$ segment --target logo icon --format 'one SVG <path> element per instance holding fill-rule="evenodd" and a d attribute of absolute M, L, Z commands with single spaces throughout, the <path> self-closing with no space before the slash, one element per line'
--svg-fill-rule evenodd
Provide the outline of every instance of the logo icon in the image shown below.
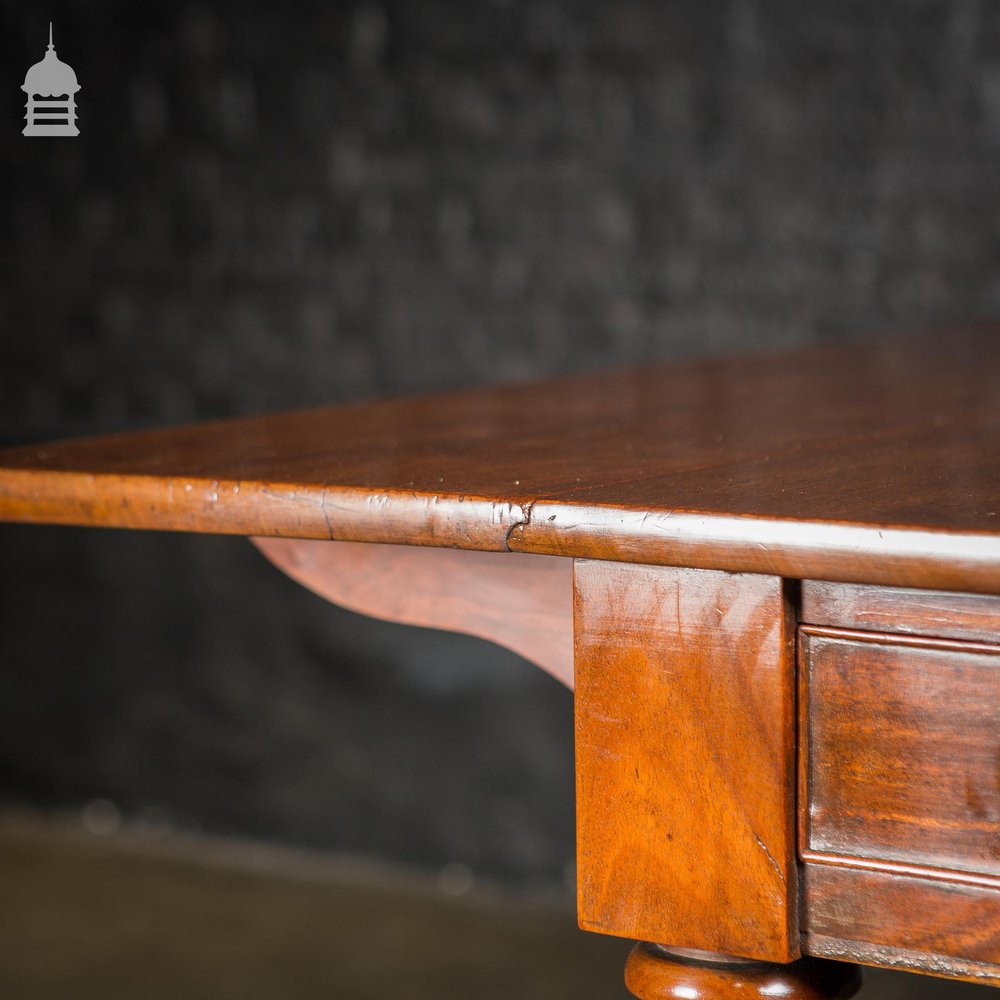
<path fill-rule="evenodd" d="M 29 136 L 77 136 L 75 94 L 81 89 L 73 69 L 57 57 L 52 40 L 52 23 L 49 22 L 49 45 L 43 59 L 28 69 L 22 89 L 27 94 L 26 117 L 27 124 L 22 134 Z"/>

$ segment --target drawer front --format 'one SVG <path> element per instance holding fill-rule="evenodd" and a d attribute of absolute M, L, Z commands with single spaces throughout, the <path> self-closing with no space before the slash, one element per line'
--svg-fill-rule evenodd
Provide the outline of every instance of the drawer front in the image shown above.
<path fill-rule="evenodd" d="M 922 869 L 1000 877 L 1000 647 L 983 644 L 926 640 L 804 626 L 800 628 L 801 680 L 801 790 L 800 837 L 804 857 L 856 859 Z"/>
<path fill-rule="evenodd" d="M 889 633 L 997 643 L 1000 639 L 1000 596 L 882 587 L 806 580 L 801 583 L 800 617 L 801 623 Z"/>

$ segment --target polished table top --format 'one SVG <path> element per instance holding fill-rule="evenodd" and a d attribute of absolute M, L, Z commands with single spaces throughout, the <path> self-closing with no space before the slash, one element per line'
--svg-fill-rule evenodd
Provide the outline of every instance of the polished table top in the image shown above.
<path fill-rule="evenodd" d="M 1000 329 L 984 329 L 692 361 L 637 370 L 377 402 L 366 402 L 0 451 L 0 520 L 403 543 L 487 550 L 508 550 L 970 591 L 1000 591 Z"/>

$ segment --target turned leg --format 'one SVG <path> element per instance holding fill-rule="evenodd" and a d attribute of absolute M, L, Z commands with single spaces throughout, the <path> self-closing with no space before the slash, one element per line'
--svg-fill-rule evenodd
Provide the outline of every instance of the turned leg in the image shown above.
<path fill-rule="evenodd" d="M 625 982 L 631 993 L 642 1000 L 773 1000 L 846 1000 L 857 992 L 861 985 L 861 970 L 856 965 L 811 958 L 803 958 L 788 964 L 758 962 L 715 953 L 683 949 L 668 949 L 654 944 L 638 943 L 632 951 L 626 964 Z"/>

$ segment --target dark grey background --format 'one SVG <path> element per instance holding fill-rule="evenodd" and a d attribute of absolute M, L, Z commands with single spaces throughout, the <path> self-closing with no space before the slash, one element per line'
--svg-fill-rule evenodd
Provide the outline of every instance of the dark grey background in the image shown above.
<path fill-rule="evenodd" d="M 0 4 L 0 441 L 8 443 L 714 352 L 937 326 L 994 315 L 1000 303 L 1000 5 L 983 2 L 617 2 L 102 3 Z M 483 874 L 519 882 L 559 882 L 573 851 L 571 696 L 515 657 L 477 642 L 368 622 L 326 605 L 277 574 L 242 540 L 3 526 L 0 530 L 0 792 L 6 799 L 75 808 L 98 796 L 149 822 L 265 837 L 437 866 L 456 860 Z M 78 140 L 22 139 L 24 71 L 43 54 L 51 16 L 58 53 L 80 77 Z"/>

